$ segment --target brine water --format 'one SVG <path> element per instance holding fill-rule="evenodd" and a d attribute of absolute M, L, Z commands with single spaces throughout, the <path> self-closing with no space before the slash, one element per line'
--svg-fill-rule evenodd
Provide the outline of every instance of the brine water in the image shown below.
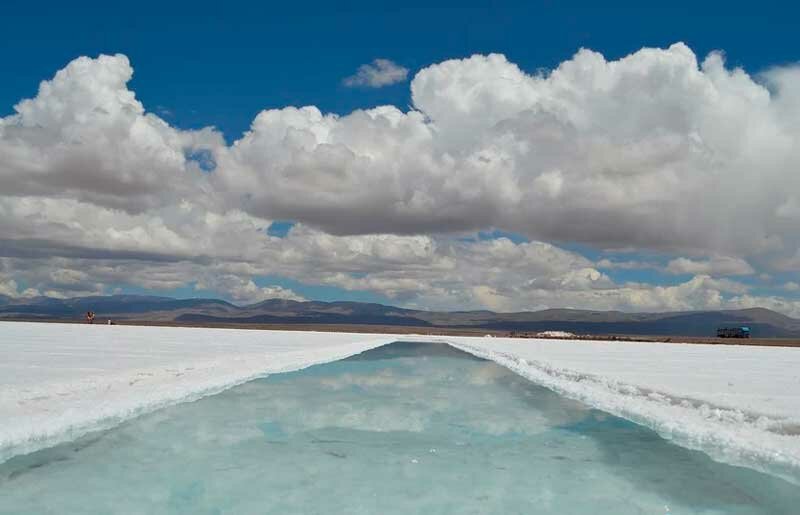
<path fill-rule="evenodd" d="M 769 475 L 712 461 L 704 454 L 674 445 L 643 427 L 567 399 L 535 385 L 500 366 L 440 344 L 395 343 L 344 360 L 256 380 L 199 401 L 169 407 L 69 443 L 9 460 L 0 466 L 0 514 L 55 513 L 192 513 L 280 513 L 329 514 L 458 513 L 649 514 L 772 514 L 800 512 L 800 487 Z"/>

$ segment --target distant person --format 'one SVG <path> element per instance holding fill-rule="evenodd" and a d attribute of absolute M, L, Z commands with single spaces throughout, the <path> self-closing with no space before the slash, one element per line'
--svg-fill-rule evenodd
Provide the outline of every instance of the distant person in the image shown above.
<path fill-rule="evenodd" d="M 95 316 L 94 312 L 90 311 L 87 311 L 86 316 L 86 320 L 88 324 L 93 324 L 93 323 Z"/>

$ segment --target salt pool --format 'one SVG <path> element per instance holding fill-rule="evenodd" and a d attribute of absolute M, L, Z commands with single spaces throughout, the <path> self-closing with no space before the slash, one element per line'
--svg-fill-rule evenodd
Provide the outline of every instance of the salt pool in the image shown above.
<path fill-rule="evenodd" d="M 614 513 L 771 513 L 795 513 L 800 501 L 800 489 L 776 477 L 712 461 L 705 454 L 674 445 L 645 428 L 562 397 L 495 364 L 440 344 L 403 343 L 380 347 L 347 359 L 256 380 L 199 401 L 172 406 L 62 445 L 11 459 L 0 466 L 0 513 Z"/>

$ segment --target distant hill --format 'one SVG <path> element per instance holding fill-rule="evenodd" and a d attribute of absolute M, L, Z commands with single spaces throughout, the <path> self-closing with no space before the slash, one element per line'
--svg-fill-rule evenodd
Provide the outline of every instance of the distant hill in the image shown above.
<path fill-rule="evenodd" d="M 533 312 L 501 313 L 477 311 L 439 312 L 406 309 L 378 304 L 353 302 L 303 302 L 273 299 L 241 307 L 218 299 L 176 299 L 168 297 L 132 295 L 97 296 L 62 299 L 43 297 L 16 299 L 0 295 L 0 319 L 44 319 L 81 320 L 88 309 L 94 311 L 101 322 L 106 319 L 207 324 L 317 324 L 380 325 L 479 329 L 528 332 L 555 330 L 584 334 L 604 335 L 609 334 L 681 336 L 713 336 L 719 326 L 749 325 L 754 337 L 800 337 L 800 320 L 763 308 L 736 310 L 651 313 L 633 313 L 564 309 L 551 309 Z"/>

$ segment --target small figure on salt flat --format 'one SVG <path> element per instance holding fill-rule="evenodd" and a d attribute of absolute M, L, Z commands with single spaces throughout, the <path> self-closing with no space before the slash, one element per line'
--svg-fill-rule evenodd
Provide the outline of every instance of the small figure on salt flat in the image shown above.
<path fill-rule="evenodd" d="M 93 324 L 93 323 L 95 316 L 94 312 L 90 311 L 87 311 L 86 316 L 86 320 L 88 324 Z"/>

